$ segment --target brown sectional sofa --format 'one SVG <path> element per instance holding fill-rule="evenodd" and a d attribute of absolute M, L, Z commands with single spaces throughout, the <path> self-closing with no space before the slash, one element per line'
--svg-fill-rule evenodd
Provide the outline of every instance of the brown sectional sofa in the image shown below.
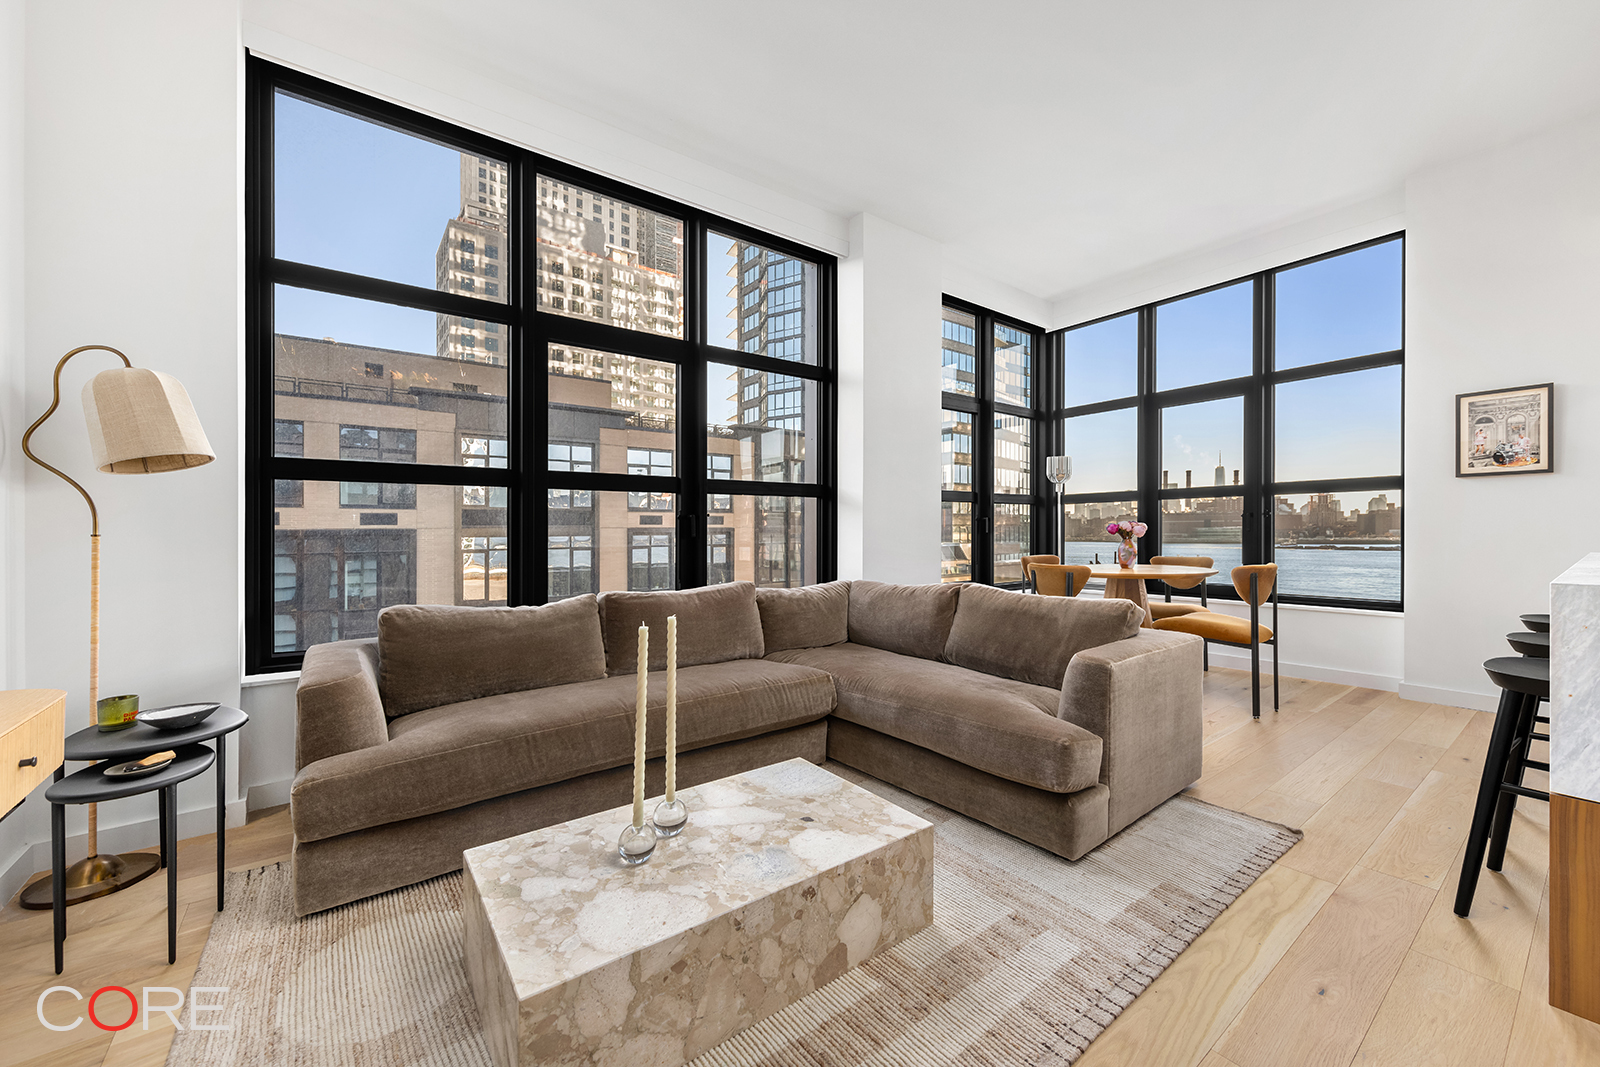
<path fill-rule="evenodd" d="M 665 616 L 678 615 L 679 781 L 688 786 L 793 757 L 839 761 L 1067 857 L 1076 859 L 1201 775 L 1201 642 L 1193 636 L 1142 629 L 1132 602 L 1035 597 L 977 585 L 897 586 L 859 580 L 781 591 L 739 583 L 681 592 L 603 593 L 536 608 L 395 607 L 381 613 L 378 640 L 338 642 L 308 649 L 297 693 L 297 775 L 291 793 L 296 911 L 303 915 L 458 869 L 464 849 L 624 803 L 631 794 L 637 627 L 651 624 L 651 672 L 665 669 Z M 664 716 L 652 714 L 647 742 L 649 790 L 661 792 Z M 664 703 L 664 678 L 651 678 L 652 709 Z"/>

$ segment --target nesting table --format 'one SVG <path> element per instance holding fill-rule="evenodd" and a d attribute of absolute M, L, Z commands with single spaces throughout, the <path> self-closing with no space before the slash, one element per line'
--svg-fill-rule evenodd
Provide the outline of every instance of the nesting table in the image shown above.
<path fill-rule="evenodd" d="M 465 851 L 462 903 L 466 973 L 495 1067 L 610 1064 L 680 1065 L 932 922 L 933 827 L 928 822 L 800 758 L 680 791 L 689 808 L 689 823 L 679 836 L 660 841 L 650 861 L 628 868 L 617 858 L 617 837 L 632 808 L 622 807 Z"/>
<path fill-rule="evenodd" d="M 98 803 L 152 791 L 160 792 L 161 829 L 160 862 L 167 869 L 169 965 L 176 961 L 177 889 L 176 786 L 210 768 L 217 759 L 211 749 L 199 744 L 175 748 L 176 759 L 160 771 L 134 778 L 110 778 L 101 765 L 85 768 L 54 783 L 45 794 L 51 805 L 55 972 L 63 973 L 66 916 L 65 807 L 69 804 Z"/>
<path fill-rule="evenodd" d="M 176 961 L 176 884 L 177 832 L 176 785 L 214 767 L 216 795 L 217 910 L 223 910 L 226 841 L 225 760 L 227 735 L 248 723 L 248 715 L 237 708 L 220 707 L 200 723 L 182 730 L 160 730 L 140 722 L 121 731 L 102 732 L 92 725 L 66 738 L 63 757 L 70 761 L 104 761 L 62 777 L 58 769 L 57 780 L 46 790 L 46 800 L 51 804 L 53 876 L 51 906 L 54 912 L 56 974 L 63 969 L 63 943 L 66 935 L 65 842 L 65 805 L 103 802 L 153 791 L 160 792 L 160 864 L 168 873 L 169 964 Z M 112 778 L 104 774 L 105 767 L 170 749 L 177 753 L 173 763 L 159 771 L 138 777 Z"/>

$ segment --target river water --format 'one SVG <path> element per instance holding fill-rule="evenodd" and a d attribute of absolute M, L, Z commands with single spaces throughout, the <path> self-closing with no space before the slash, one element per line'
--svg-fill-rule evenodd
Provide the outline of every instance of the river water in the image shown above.
<path fill-rule="evenodd" d="M 1401 599 L 1401 552 L 1392 548 L 1345 547 L 1341 548 L 1280 547 L 1274 552 L 1279 568 L 1282 594 L 1397 602 Z M 1231 569 L 1241 563 L 1241 551 L 1237 544 L 1182 543 L 1164 546 L 1169 555 L 1211 556 L 1220 574 L 1211 582 L 1224 584 Z M 1115 543 L 1075 543 L 1069 544 L 1063 562 L 1077 564 L 1092 562 L 1096 553 L 1103 564 L 1115 559 Z"/>

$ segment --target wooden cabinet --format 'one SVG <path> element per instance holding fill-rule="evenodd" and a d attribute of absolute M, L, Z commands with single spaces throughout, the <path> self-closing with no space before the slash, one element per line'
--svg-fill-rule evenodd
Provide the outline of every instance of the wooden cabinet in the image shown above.
<path fill-rule="evenodd" d="M 50 689 L 0 691 L 0 815 L 8 813 L 40 783 L 50 777 L 63 761 L 65 691 Z"/>
<path fill-rule="evenodd" d="M 1553 1006 L 1592 1021 L 1600 1022 L 1600 803 L 1551 793 L 1550 866 L 1550 956 L 1549 1001 Z"/>

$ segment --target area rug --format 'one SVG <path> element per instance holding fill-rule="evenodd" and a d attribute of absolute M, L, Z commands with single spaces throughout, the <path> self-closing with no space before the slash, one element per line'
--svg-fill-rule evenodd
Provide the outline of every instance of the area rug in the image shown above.
<path fill-rule="evenodd" d="M 699 1057 L 694 1067 L 891 1067 L 895 1065 L 1013 1064 L 1046 1067 L 1069 1064 L 1218 914 L 1300 838 L 1299 832 L 1182 796 L 1170 800 L 1074 864 L 982 824 L 833 763 L 828 769 L 935 823 L 935 924 Z M 289 872 L 286 864 L 228 876 L 227 908 L 213 925 L 193 986 L 225 988 L 225 1030 L 180 1032 L 167 1062 L 174 1067 L 388 1065 L 395 1067 L 491 1067 L 462 968 L 459 873 L 294 921 Z"/>

